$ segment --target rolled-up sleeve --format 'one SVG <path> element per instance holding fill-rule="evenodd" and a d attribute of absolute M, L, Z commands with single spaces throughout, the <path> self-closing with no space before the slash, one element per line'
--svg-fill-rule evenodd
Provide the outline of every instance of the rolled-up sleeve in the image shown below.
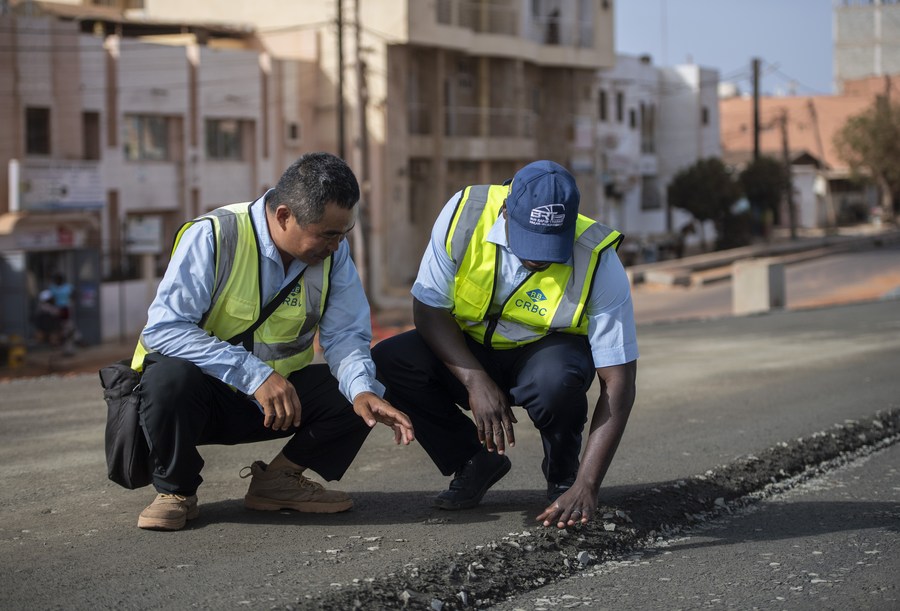
<path fill-rule="evenodd" d="M 637 359 L 639 355 L 629 279 L 619 258 L 613 249 L 609 249 L 602 254 L 595 282 L 587 304 L 588 335 L 595 367 L 599 368 L 623 364 Z"/>
<path fill-rule="evenodd" d="M 435 222 L 430 239 L 420 264 L 418 274 L 411 291 L 412 295 L 421 302 L 429 306 L 444 309 L 453 309 L 453 294 L 455 278 L 455 265 L 446 251 L 445 242 L 451 219 L 462 192 L 457 192 L 445 205 Z"/>

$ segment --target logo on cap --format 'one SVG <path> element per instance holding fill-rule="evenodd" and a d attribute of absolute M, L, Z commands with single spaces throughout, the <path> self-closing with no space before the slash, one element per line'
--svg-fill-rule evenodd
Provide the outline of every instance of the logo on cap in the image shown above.
<path fill-rule="evenodd" d="M 565 220 L 565 206 L 561 204 L 549 204 L 537 207 L 531 210 L 529 221 L 532 225 L 553 227 L 562 226 Z"/>
<path fill-rule="evenodd" d="M 547 299 L 546 297 L 540 289 L 535 289 L 526 293 L 531 300 L 536 301 L 543 301 Z"/>

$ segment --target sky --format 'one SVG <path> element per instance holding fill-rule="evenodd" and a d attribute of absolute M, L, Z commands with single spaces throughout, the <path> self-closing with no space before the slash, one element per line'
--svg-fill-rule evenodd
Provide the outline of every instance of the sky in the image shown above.
<path fill-rule="evenodd" d="M 765 95 L 795 94 L 806 95 L 833 93 L 832 0 L 619 0 L 615 5 L 615 53 L 630 55 L 649 54 L 657 67 L 688 63 L 718 69 L 720 82 L 735 82 L 743 93 L 752 93 L 752 58 L 761 59 L 761 93 Z"/>

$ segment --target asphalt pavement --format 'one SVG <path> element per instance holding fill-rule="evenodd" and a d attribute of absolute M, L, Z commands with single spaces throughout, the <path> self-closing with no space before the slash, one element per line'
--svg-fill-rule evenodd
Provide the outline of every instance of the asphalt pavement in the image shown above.
<path fill-rule="evenodd" d="M 732 514 L 712 520 L 677 537 L 658 541 L 623 557 L 585 570 L 575 577 L 517 596 L 491 608 L 500 611 L 538 611 L 575 608 L 604 609 L 870 609 L 895 610 L 900 608 L 900 564 L 900 446 L 894 444 Z"/>
<path fill-rule="evenodd" d="M 898 484 L 900 304 L 890 287 L 877 297 L 849 305 L 812 306 L 738 318 L 721 311 L 675 320 L 639 320 L 640 359 L 636 408 L 599 498 L 606 516 L 565 532 L 540 527 L 533 519 L 546 505 L 540 470 L 540 439 L 522 414 L 510 473 L 491 490 L 478 508 L 460 513 L 431 509 L 430 498 L 447 485 L 419 446 L 397 447 L 386 427 L 375 429 L 345 479 L 333 486 L 353 494 L 355 509 L 337 516 L 250 512 L 241 505 L 247 482 L 237 476 L 242 467 L 277 454 L 280 443 L 205 447 L 199 518 L 177 534 L 137 530 L 137 514 L 152 498 L 153 490 L 126 491 L 106 480 L 102 449 L 105 412 L 96 373 L 58 372 L 0 382 L 0 579 L 0 609 L 236 608 L 362 609 L 563 608 L 671 609 L 676 608 L 898 608 L 895 576 L 900 568 Z M 795 271 L 830 262 L 823 273 L 844 268 L 835 257 L 878 252 L 883 270 L 867 265 L 879 277 L 892 272 L 896 254 L 890 249 L 836 255 L 791 266 Z M 707 302 L 722 283 L 699 288 L 652 292 Z M 832 276 L 831 285 L 852 284 L 861 271 L 849 259 L 846 278 Z M 635 292 L 636 311 L 647 306 L 639 287 Z"/>

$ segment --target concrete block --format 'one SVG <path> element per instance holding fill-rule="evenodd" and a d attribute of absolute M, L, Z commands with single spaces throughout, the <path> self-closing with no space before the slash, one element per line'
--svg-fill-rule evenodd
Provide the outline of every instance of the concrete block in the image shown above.
<path fill-rule="evenodd" d="M 785 291 L 784 265 L 776 258 L 762 258 L 736 261 L 732 266 L 732 310 L 735 315 L 739 315 L 766 312 L 775 309 L 783 308 L 786 302 Z"/>

